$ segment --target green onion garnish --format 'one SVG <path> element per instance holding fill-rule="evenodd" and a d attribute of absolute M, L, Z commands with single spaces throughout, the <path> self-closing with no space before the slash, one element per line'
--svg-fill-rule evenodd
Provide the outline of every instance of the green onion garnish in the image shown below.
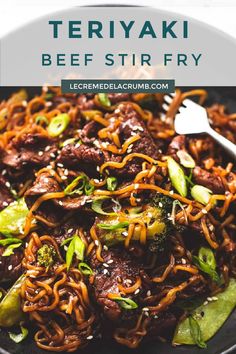
<path fill-rule="evenodd" d="M 106 107 L 110 107 L 111 105 L 111 103 L 109 99 L 107 94 L 105 93 L 98 93 L 98 97 L 101 104 Z"/>
<path fill-rule="evenodd" d="M 117 185 L 117 178 L 115 177 L 108 177 L 107 180 L 107 189 L 110 191 L 114 191 L 116 189 Z"/>
<path fill-rule="evenodd" d="M 207 205 L 211 197 L 212 193 L 212 191 L 211 190 L 203 186 L 199 185 L 194 185 L 191 190 L 191 195 L 193 198 L 195 200 L 199 202 L 204 205 Z"/>
<path fill-rule="evenodd" d="M 104 197 L 102 196 L 100 197 L 99 197 L 93 200 L 91 207 L 93 211 L 94 211 L 98 214 L 105 215 L 116 215 L 116 213 L 112 212 L 107 212 L 102 209 L 103 203 L 111 198 L 107 197 Z"/>
<path fill-rule="evenodd" d="M 47 126 L 49 123 L 48 119 L 44 116 L 37 116 L 35 122 L 36 124 L 40 124 L 45 123 Z"/>
<path fill-rule="evenodd" d="M 66 113 L 62 113 L 52 119 L 49 124 L 48 128 L 48 132 L 51 137 L 56 137 L 63 133 L 64 131 L 67 127 L 70 122 L 70 116 Z"/>
<path fill-rule="evenodd" d="M 87 176 L 85 175 L 80 175 L 74 179 L 64 190 L 64 192 L 66 195 L 81 194 L 79 195 L 83 194 L 83 190 L 86 184 L 87 178 Z"/>
<path fill-rule="evenodd" d="M 28 329 L 22 326 L 24 325 L 20 324 L 20 328 L 21 332 L 16 334 L 17 333 L 9 332 L 8 331 L 9 336 L 15 343 L 19 343 L 21 342 L 27 337 L 28 333 Z"/>
<path fill-rule="evenodd" d="M 132 300 L 128 298 L 124 298 L 119 296 L 115 297 L 112 297 L 112 300 L 119 302 L 119 305 L 123 308 L 127 310 L 132 310 L 137 308 L 138 307 L 137 303 Z"/>
<path fill-rule="evenodd" d="M 66 257 L 67 271 L 70 267 L 74 256 L 75 255 L 78 260 L 83 261 L 84 257 L 85 245 L 79 236 L 75 235 L 70 242 L 66 253 Z"/>
<path fill-rule="evenodd" d="M 129 222 L 127 221 L 123 221 L 125 222 L 121 222 L 114 224 L 105 224 L 101 223 L 97 224 L 98 227 L 105 230 L 115 230 L 128 227 L 129 226 Z"/>
<path fill-rule="evenodd" d="M 90 268 L 88 264 L 84 262 L 80 262 L 78 267 L 82 274 L 87 275 L 91 275 L 93 274 L 93 270 Z"/>

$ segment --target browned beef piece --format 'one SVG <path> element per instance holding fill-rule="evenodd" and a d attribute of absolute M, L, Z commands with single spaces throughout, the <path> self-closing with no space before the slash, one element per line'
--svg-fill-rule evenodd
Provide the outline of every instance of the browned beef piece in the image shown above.
<path fill-rule="evenodd" d="M 141 267 L 127 252 L 122 249 L 109 249 L 109 251 L 103 252 L 104 264 L 98 261 L 95 254 L 92 257 L 91 262 L 91 266 L 95 273 L 95 277 L 93 285 L 94 294 L 96 301 L 101 308 L 106 317 L 113 321 L 120 321 L 123 315 L 124 315 L 122 309 L 117 302 L 111 300 L 106 296 L 110 293 L 119 295 L 118 283 L 124 286 L 129 287 L 137 281 L 137 277 L 140 276 Z M 136 295 L 132 293 L 130 296 L 133 300 L 138 302 L 138 300 L 140 293 Z M 136 311 L 132 311 L 134 315 Z"/>
<path fill-rule="evenodd" d="M 51 156 L 56 153 L 57 149 L 56 145 L 54 144 L 52 140 L 38 133 L 28 133 L 22 135 L 19 139 L 15 140 L 13 139 L 9 147 L 5 153 L 2 159 L 3 164 L 9 167 L 19 171 L 24 171 L 24 167 L 44 166 L 48 165 L 51 159 L 55 159 Z"/>
<path fill-rule="evenodd" d="M 102 165 L 104 161 L 104 155 L 102 151 L 95 147 L 89 145 L 81 144 L 82 145 L 74 144 L 69 144 L 62 148 L 61 152 L 58 157 L 57 161 L 61 163 L 67 167 L 76 167 L 82 170 L 89 171 L 92 175 L 97 174 L 96 167 Z"/>
<path fill-rule="evenodd" d="M 82 131 L 81 139 L 83 143 L 81 145 L 75 144 L 70 144 L 63 147 L 59 156 L 58 157 L 58 162 L 62 163 L 67 167 L 76 167 L 86 171 L 88 174 L 95 175 L 97 174 L 97 167 L 102 165 L 104 162 L 111 161 L 122 162 L 123 156 L 104 151 L 104 153 L 97 145 L 101 142 L 97 136 L 96 139 L 86 140 L 84 136 L 86 134 L 97 133 L 99 127 L 93 123 L 88 123 Z M 133 152 L 145 154 L 156 159 L 159 157 L 158 149 L 153 140 L 144 123 L 130 103 L 125 104 L 121 103 L 117 108 L 115 115 L 124 117 L 117 131 L 122 144 L 133 135 L 139 134 L 140 139 L 133 144 L 128 153 Z M 134 158 L 127 163 L 123 169 L 111 169 L 112 173 L 121 176 L 126 174 L 127 178 L 131 177 L 136 174 L 141 170 L 141 165 L 144 159 Z M 112 116 L 110 121 L 112 125 Z M 98 144 L 94 144 L 96 140 Z"/>
<path fill-rule="evenodd" d="M 21 275 L 22 271 L 22 267 L 21 262 L 23 258 L 23 252 L 22 248 L 18 248 L 14 250 L 14 254 L 10 255 L 11 256 L 3 257 L 2 255 L 6 248 L 2 246 L 0 246 L 0 283 L 3 282 L 10 281 L 14 281 Z"/>
<path fill-rule="evenodd" d="M 25 195 L 25 199 L 28 207 L 31 207 L 35 200 L 42 195 L 46 193 L 51 193 L 60 192 L 63 190 L 58 183 L 50 174 L 46 173 L 41 173 L 36 179 L 32 187 L 28 189 Z M 43 203 L 41 208 L 39 208 L 39 212 L 40 211 L 44 210 L 45 206 L 49 206 L 51 202 L 59 208 L 70 211 L 71 210 L 76 210 L 80 209 L 89 201 L 92 199 L 88 196 L 76 196 L 72 197 L 65 197 L 61 199 L 53 199 Z M 52 209 L 52 216 L 56 213 Z"/>
<path fill-rule="evenodd" d="M 132 96 L 128 93 L 111 93 L 107 95 L 109 96 L 108 97 L 112 104 L 115 104 L 119 102 L 126 101 L 130 100 L 130 96 Z"/>
<path fill-rule="evenodd" d="M 186 137 L 183 135 L 179 135 L 174 137 L 168 147 L 167 154 L 168 155 L 172 156 L 175 160 L 179 161 L 179 159 L 177 155 L 177 152 L 180 150 L 186 150 Z"/>
<path fill-rule="evenodd" d="M 0 210 L 4 209 L 6 207 L 12 202 L 14 201 L 14 199 L 10 191 L 10 188 L 6 186 L 7 180 L 3 177 L 5 176 L 0 175 Z"/>
<path fill-rule="evenodd" d="M 94 95 L 88 94 L 82 94 L 78 96 L 77 100 L 77 104 L 81 111 L 82 110 L 91 110 L 95 108 L 95 106 L 93 98 Z"/>
<path fill-rule="evenodd" d="M 222 194 L 225 192 L 225 188 L 220 176 L 214 174 L 207 171 L 203 169 L 198 166 L 196 166 L 193 170 L 193 179 L 196 184 L 199 184 L 205 186 L 205 187 L 210 189 L 214 193 L 218 194 Z"/>

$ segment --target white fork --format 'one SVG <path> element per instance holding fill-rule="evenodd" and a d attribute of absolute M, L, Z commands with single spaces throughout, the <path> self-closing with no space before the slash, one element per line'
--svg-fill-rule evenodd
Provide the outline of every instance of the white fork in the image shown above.
<path fill-rule="evenodd" d="M 179 113 L 176 114 L 174 123 L 175 131 L 179 134 L 184 134 L 182 135 L 190 134 L 194 134 L 207 133 L 223 147 L 232 157 L 236 159 L 236 145 L 212 129 L 209 123 L 206 109 L 198 104 L 186 98 L 179 109 Z M 163 104 L 163 108 L 166 112 L 173 99 L 174 95 L 171 95 L 172 97 L 165 95 L 164 98 L 165 103 Z"/>

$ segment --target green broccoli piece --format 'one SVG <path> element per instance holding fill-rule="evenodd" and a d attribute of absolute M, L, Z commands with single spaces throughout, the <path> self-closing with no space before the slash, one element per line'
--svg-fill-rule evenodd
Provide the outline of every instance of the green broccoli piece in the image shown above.
<path fill-rule="evenodd" d="M 48 268 L 53 265 L 54 261 L 55 261 L 56 251 L 54 247 L 50 245 L 46 244 L 44 244 L 37 252 L 37 260 L 39 264 L 40 265 L 45 267 Z"/>

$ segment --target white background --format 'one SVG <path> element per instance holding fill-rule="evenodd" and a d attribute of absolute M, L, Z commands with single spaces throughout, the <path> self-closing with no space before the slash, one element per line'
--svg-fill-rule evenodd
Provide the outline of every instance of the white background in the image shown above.
<path fill-rule="evenodd" d="M 186 15 L 207 23 L 235 37 L 236 37 L 236 0 L 120 0 L 116 1 L 112 0 L 0 0 L 0 37 L 22 25 L 39 17 L 49 13 L 73 6 L 86 5 L 106 4 L 110 3 L 115 4 L 142 5 L 150 6 L 168 10 Z"/>

